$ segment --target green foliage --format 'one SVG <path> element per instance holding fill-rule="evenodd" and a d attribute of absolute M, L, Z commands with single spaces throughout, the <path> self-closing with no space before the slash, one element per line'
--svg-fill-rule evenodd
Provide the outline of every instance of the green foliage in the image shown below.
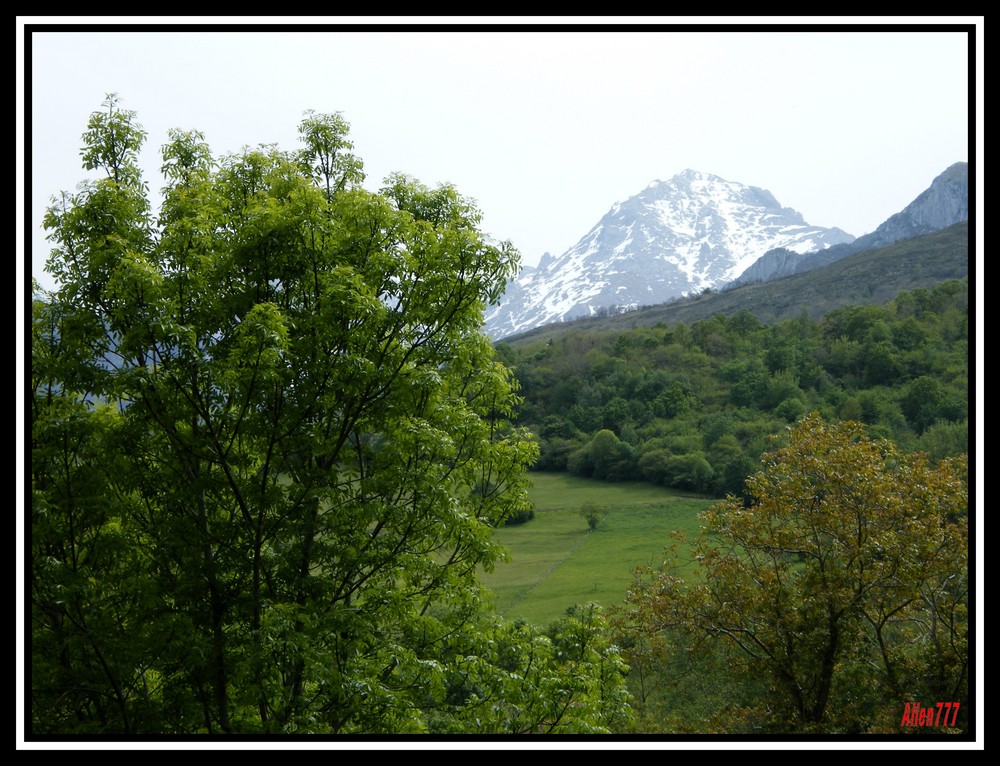
<path fill-rule="evenodd" d="M 937 421 L 942 413 L 948 409 L 948 395 L 939 381 L 931 376 L 922 376 L 909 383 L 900 402 L 900 407 L 908 422 L 920 435 Z"/>
<path fill-rule="evenodd" d="M 721 314 L 690 324 L 603 331 L 566 327 L 560 336 L 534 342 L 530 336 L 506 340 L 503 352 L 515 370 L 525 399 L 521 421 L 537 435 L 540 451 L 537 470 L 565 470 L 576 475 L 618 481 L 641 479 L 683 490 L 712 494 L 743 493 L 744 481 L 772 435 L 814 410 L 829 418 L 865 422 L 876 435 L 892 439 L 904 452 L 919 449 L 923 433 L 936 425 L 938 434 L 952 431 L 968 418 L 968 338 L 960 335 L 967 322 L 968 284 L 963 280 L 900 295 L 885 305 L 842 306 L 817 321 L 804 314 L 767 327 L 745 311 L 730 317 Z M 945 457 L 963 452 L 961 439 L 934 439 L 934 456 Z M 722 433 L 734 436 L 723 449 L 711 449 Z M 947 333 L 942 327 L 942 316 L 950 317 Z"/>
<path fill-rule="evenodd" d="M 706 717 L 708 731 L 728 719 L 722 730 L 741 732 L 851 733 L 897 731 L 904 700 L 950 700 L 968 704 L 968 469 L 965 455 L 932 465 L 923 454 L 901 454 L 890 442 L 869 438 L 859 423 L 828 424 L 813 413 L 791 430 L 748 482 L 749 502 L 734 497 L 715 505 L 703 516 L 705 529 L 693 552 L 700 574 L 686 578 L 679 568 L 684 550 L 674 546 L 664 567 L 639 569 L 626 607 L 613 616 L 629 661 L 651 679 L 660 663 L 668 680 L 679 663 L 717 658 L 725 686 L 741 688 L 737 714 L 718 709 Z"/>
<path fill-rule="evenodd" d="M 379 194 L 365 191 L 342 116 L 307 113 L 299 129 L 305 147 L 294 153 L 265 146 L 214 159 L 199 132 L 172 131 L 162 154 L 166 186 L 155 226 L 135 158 L 145 135 L 111 96 L 85 133 L 84 165 L 107 175 L 54 202 L 45 222 L 53 248 L 48 267 L 60 289 L 32 305 L 31 728 L 35 734 L 395 733 L 603 731 L 626 714 L 616 648 L 601 643 L 599 619 L 574 627 L 587 651 L 567 654 L 555 640 L 499 620 L 478 578 L 504 555 L 494 535 L 507 519 L 528 511 L 525 470 L 538 456 L 532 436 L 511 424 L 519 401 L 515 379 L 482 332 L 483 311 L 517 269 L 517 252 L 479 232 L 480 212 L 451 186 L 432 189 L 396 174 Z"/>
<path fill-rule="evenodd" d="M 535 517 L 534 509 L 529 508 L 517 511 L 505 519 L 504 524 L 506 526 L 511 526 L 524 524 L 531 520 Z"/>
<path fill-rule="evenodd" d="M 586 501 L 580 509 L 580 515 L 587 521 L 588 529 L 591 533 L 596 530 L 602 518 L 605 514 L 599 506 L 591 501 Z"/>
<path fill-rule="evenodd" d="M 944 460 L 950 456 L 969 452 L 969 439 L 968 420 L 960 422 L 938 422 L 930 426 L 921 435 L 917 445 L 919 450 L 926 453 L 934 461 Z"/>
<path fill-rule="evenodd" d="M 596 432 L 587 447 L 584 455 L 581 460 L 582 466 L 576 471 L 582 475 L 612 481 L 618 481 L 629 477 L 631 472 L 632 450 L 628 445 L 620 441 L 617 435 L 612 431 L 605 428 Z"/>
<path fill-rule="evenodd" d="M 632 719 L 625 667 L 617 647 L 611 644 L 602 608 L 595 604 L 574 609 L 544 632 L 523 622 L 498 622 L 483 626 L 478 633 L 467 631 L 447 639 L 448 654 L 462 658 L 451 667 L 440 667 L 442 684 L 450 704 L 448 714 L 431 713 L 429 733 L 458 734 L 473 732 L 484 735 L 535 734 L 608 734 L 628 729 Z"/>

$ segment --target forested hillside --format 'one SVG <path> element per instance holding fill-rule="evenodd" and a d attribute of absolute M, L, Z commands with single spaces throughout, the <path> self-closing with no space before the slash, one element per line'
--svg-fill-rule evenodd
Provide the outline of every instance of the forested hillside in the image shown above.
<path fill-rule="evenodd" d="M 524 400 L 519 420 L 537 435 L 542 453 L 535 467 L 609 480 L 641 479 L 676 488 L 715 494 L 739 493 L 772 434 L 783 431 L 806 413 L 816 411 L 829 420 L 855 420 L 868 424 L 871 434 L 892 439 L 903 451 L 924 450 L 936 459 L 968 451 L 969 310 L 968 278 L 904 292 L 886 304 L 845 306 L 814 320 L 804 310 L 799 317 L 765 325 L 747 310 L 691 322 L 621 330 L 566 327 L 559 336 L 498 345 L 502 358 L 514 369 Z"/>

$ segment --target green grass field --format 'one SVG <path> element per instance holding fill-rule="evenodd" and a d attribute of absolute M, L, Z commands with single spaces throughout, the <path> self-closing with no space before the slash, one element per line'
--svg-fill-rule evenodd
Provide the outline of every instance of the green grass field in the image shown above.
<path fill-rule="evenodd" d="M 570 606 L 594 601 L 604 606 L 622 602 L 636 566 L 660 564 L 672 531 L 681 530 L 691 541 L 697 537 L 700 529 L 697 515 L 712 505 L 716 500 L 685 494 L 642 482 L 604 483 L 563 474 L 531 473 L 534 486 L 530 491 L 536 517 L 527 523 L 497 530 L 497 538 L 509 549 L 510 561 L 498 564 L 494 572 L 483 574 L 482 580 L 495 593 L 499 610 L 510 619 L 523 619 L 542 628 L 562 616 Z M 605 515 L 592 533 L 580 511 L 586 502 L 596 505 Z"/>

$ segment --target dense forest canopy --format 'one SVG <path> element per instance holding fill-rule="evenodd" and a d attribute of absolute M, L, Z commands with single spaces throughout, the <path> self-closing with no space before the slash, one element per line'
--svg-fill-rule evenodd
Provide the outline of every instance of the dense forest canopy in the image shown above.
<path fill-rule="evenodd" d="M 622 330 L 568 329 L 555 337 L 499 344 L 500 357 L 514 369 L 524 398 L 519 421 L 536 433 L 542 454 L 534 467 L 609 480 L 640 479 L 718 496 L 742 491 L 744 481 L 767 446 L 767 439 L 812 410 L 831 420 L 854 420 L 865 423 L 874 435 L 893 439 L 904 451 L 923 450 L 936 459 L 968 452 L 969 366 L 969 299 L 967 278 L 902 293 L 886 304 L 842 307 L 815 321 L 804 310 L 800 317 L 766 325 L 746 311 L 693 322 Z"/>

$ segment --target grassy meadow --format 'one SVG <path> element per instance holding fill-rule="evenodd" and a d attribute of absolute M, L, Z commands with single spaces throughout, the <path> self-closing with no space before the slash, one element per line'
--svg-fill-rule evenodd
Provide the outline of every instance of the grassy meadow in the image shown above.
<path fill-rule="evenodd" d="M 604 606 L 622 602 L 636 566 L 660 564 L 664 548 L 671 543 L 670 532 L 680 530 L 692 541 L 700 530 L 698 515 L 716 501 L 641 482 L 606 483 L 565 474 L 532 472 L 533 487 L 530 491 L 536 517 L 525 524 L 497 529 L 497 537 L 508 549 L 509 561 L 498 564 L 494 572 L 482 574 L 483 581 L 496 595 L 498 608 L 506 617 L 544 626 L 561 617 L 570 606 L 593 601 Z M 597 506 L 602 518 L 592 533 L 581 511 L 586 502 Z"/>

